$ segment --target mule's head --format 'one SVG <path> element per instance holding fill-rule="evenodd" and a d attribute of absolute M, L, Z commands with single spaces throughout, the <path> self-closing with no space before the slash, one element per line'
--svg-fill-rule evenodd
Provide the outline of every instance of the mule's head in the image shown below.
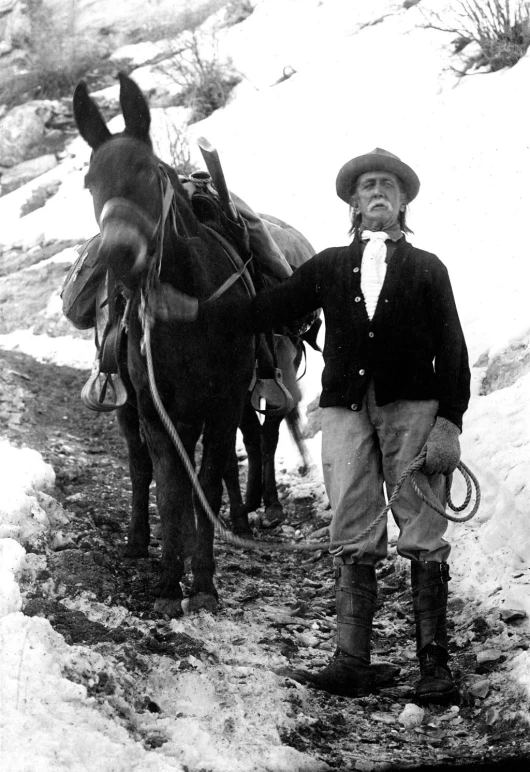
<path fill-rule="evenodd" d="M 153 152 L 150 136 L 150 111 L 144 96 L 134 81 L 120 73 L 120 102 L 125 122 L 125 129 L 121 134 L 111 135 L 94 100 L 90 97 L 85 82 L 79 83 L 74 92 L 74 116 L 81 135 L 93 150 L 85 183 L 92 195 L 95 214 L 101 233 L 100 257 L 112 267 L 118 279 L 131 288 L 135 287 L 145 266 L 147 255 L 154 247 L 162 209 L 162 194 L 158 160 Z"/>

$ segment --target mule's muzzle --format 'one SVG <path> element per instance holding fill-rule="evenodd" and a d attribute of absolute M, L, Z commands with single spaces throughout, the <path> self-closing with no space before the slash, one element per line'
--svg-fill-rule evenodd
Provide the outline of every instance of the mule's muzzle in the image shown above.
<path fill-rule="evenodd" d="M 140 207 L 136 204 L 128 199 L 120 197 L 115 197 L 107 201 L 103 207 L 99 220 L 101 231 L 107 225 L 116 221 L 123 222 L 135 227 L 143 236 L 149 245 L 155 239 L 158 227 L 158 221 L 155 220 Z"/>
<path fill-rule="evenodd" d="M 99 220 L 101 235 L 100 255 L 111 265 L 126 285 L 130 285 L 132 281 L 127 281 L 127 275 L 136 276 L 145 268 L 147 254 L 153 248 L 156 238 L 158 223 L 133 202 L 123 198 L 113 198 L 106 202 L 102 210 Z"/>

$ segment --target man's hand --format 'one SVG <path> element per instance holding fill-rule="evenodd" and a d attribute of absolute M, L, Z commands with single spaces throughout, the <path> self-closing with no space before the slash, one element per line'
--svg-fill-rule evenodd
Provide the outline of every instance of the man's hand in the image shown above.
<path fill-rule="evenodd" d="M 155 298 L 153 302 L 153 308 L 156 319 L 166 322 L 191 322 L 195 321 L 198 315 L 199 302 L 197 298 L 193 297 L 181 292 L 168 283 L 161 283 L 157 289 Z"/>
<path fill-rule="evenodd" d="M 438 417 L 424 447 L 427 453 L 425 462 L 421 471 L 427 475 L 441 474 L 448 475 L 452 474 L 455 470 L 460 460 L 461 453 L 459 440 L 460 430 L 457 426 L 447 419 Z"/>

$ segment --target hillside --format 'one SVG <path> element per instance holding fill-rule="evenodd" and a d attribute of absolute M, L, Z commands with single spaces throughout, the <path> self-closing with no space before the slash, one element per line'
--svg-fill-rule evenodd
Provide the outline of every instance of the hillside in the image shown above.
<path fill-rule="evenodd" d="M 481 481 L 480 513 L 470 523 L 451 525 L 451 620 L 455 668 L 464 699 L 459 707 L 429 710 L 413 725 L 402 716 L 410 702 L 415 670 L 406 562 L 396 555 L 393 525 L 389 558 L 381 569 L 381 601 L 376 629 L 376 653 L 403 667 L 397 685 L 363 701 L 328 697 L 284 679 L 273 671 L 301 661 L 318 668 L 333 650 L 332 566 L 325 551 L 317 557 L 242 553 L 219 542 L 216 547 L 224 606 L 217 618 L 205 612 L 169 622 L 152 615 L 152 580 L 158 566 L 158 541 L 141 565 L 122 564 L 119 551 L 125 538 L 130 493 L 123 446 L 113 417 L 84 414 L 78 395 L 93 360 L 92 332 L 76 332 L 62 316 L 58 291 L 75 254 L 71 247 L 97 232 L 89 193 L 83 186 L 91 151 L 74 129 L 70 96 L 46 98 L 34 91 L 20 105 L 0 105 L 0 168 L 4 190 L 0 200 L 0 339 L 4 493 L 0 511 L 0 654 L 7 677 L 0 681 L 0 704 L 4 718 L 0 760 L 9 771 L 34 770 L 256 770 L 378 770 L 499 760 L 514 765 L 530 752 L 526 737 L 530 715 L 530 657 L 528 647 L 530 604 L 530 454 L 528 260 L 520 239 L 528 205 L 526 177 L 530 164 L 525 95 L 530 76 L 528 53 L 513 66 L 457 77 L 466 50 L 454 54 L 451 35 L 428 24 L 429 12 L 458 7 L 456 1 L 258 0 L 248 3 L 44 1 L 56 24 L 103 45 L 102 60 L 86 78 L 113 131 L 123 126 L 117 102 L 117 71 L 129 72 L 150 99 L 154 146 L 164 160 L 202 166 L 195 138 L 205 135 L 219 150 L 229 186 L 256 209 L 284 219 L 302 231 L 317 249 L 348 243 L 348 210 L 335 194 L 336 172 L 347 159 L 381 146 L 400 156 L 419 173 L 421 189 L 409 212 L 412 243 L 439 255 L 449 270 L 473 366 L 473 393 L 462 436 L 463 458 Z M 288 518 L 271 533 L 281 538 L 325 538 L 330 517 L 320 470 L 320 433 L 309 442 L 315 465 L 307 479 L 299 476 L 299 460 L 287 434 L 283 434 L 277 464 Z M 237 82 L 224 106 L 198 122 L 182 99 L 182 69 L 193 39 Z M 0 3 L 0 68 L 21 67 L 26 51 L 15 46 L 22 2 Z M 302 383 L 304 409 L 320 394 L 321 360 L 312 354 Z M 205 17 L 194 32 L 179 33 L 181 21 L 201 12 Z"/>

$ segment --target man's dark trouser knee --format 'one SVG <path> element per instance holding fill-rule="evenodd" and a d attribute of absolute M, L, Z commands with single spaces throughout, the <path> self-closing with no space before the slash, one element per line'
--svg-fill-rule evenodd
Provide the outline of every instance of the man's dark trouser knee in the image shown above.
<path fill-rule="evenodd" d="M 411 561 L 411 584 L 416 627 L 417 656 L 419 660 L 421 677 L 416 690 L 416 699 L 425 702 L 447 702 L 454 698 L 457 693 L 448 664 L 447 602 L 448 596 L 449 567 L 447 563 Z"/>

